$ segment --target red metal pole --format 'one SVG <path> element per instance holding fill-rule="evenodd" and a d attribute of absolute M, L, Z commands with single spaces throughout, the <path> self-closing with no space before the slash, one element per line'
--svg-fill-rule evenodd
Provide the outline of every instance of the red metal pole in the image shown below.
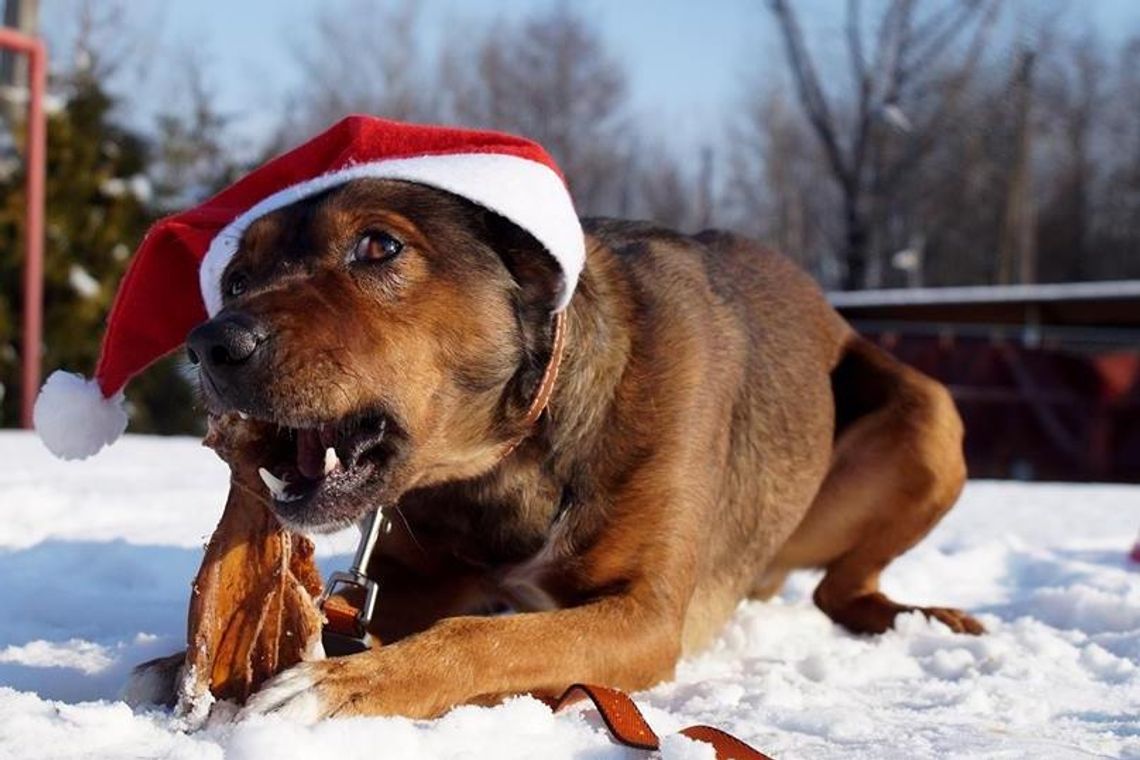
<path fill-rule="evenodd" d="M 45 235 L 44 230 L 46 170 L 46 121 L 43 102 L 46 86 L 46 51 L 41 41 L 37 40 L 29 56 L 29 86 L 30 94 L 28 114 L 26 255 L 24 293 L 24 321 L 23 352 L 25 359 L 22 383 L 23 388 L 21 418 L 23 428 L 33 428 L 32 410 L 41 379 L 43 302 L 44 280 L 43 276 Z"/>
<path fill-rule="evenodd" d="M 40 39 L 0 27 L 0 45 L 28 56 L 29 88 L 26 152 L 26 190 L 24 292 L 22 358 L 21 424 L 25 428 L 33 428 L 32 412 L 41 377 L 45 187 L 46 183 L 46 122 L 43 103 L 46 86 L 46 49 Z"/>

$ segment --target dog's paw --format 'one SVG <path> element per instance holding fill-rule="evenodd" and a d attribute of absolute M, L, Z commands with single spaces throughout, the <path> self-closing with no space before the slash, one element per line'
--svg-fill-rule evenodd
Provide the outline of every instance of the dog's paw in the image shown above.
<path fill-rule="evenodd" d="M 451 673 L 440 669 L 424 669 L 422 660 L 407 657 L 397 645 L 333 659 L 301 663 L 271 679 L 248 701 L 239 718 L 254 715 L 273 715 L 309 724 L 327 718 L 359 716 L 398 715 L 414 718 L 432 718 L 471 697 L 450 688 L 456 683 Z"/>
<path fill-rule="evenodd" d="M 266 682 L 259 691 L 250 698 L 237 718 L 242 719 L 255 715 L 274 715 L 297 723 L 312 724 L 328 716 L 327 702 L 322 695 L 323 690 L 321 672 L 326 662 L 311 662 L 298 664 Z"/>
<path fill-rule="evenodd" d="M 952 608 L 927 607 L 916 608 L 929 619 L 937 620 L 949 627 L 952 632 L 973 635 L 980 635 L 986 632 L 985 627 L 974 617 L 960 610 Z"/>
<path fill-rule="evenodd" d="M 173 707 L 178 697 L 178 684 L 185 659 L 185 652 L 180 652 L 173 655 L 154 659 L 140 664 L 133 668 L 128 679 L 119 696 L 132 708 L 154 705 Z"/>

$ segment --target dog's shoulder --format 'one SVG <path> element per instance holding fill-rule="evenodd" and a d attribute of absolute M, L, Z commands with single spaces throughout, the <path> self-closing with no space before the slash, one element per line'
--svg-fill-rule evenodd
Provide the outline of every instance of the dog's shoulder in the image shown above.
<path fill-rule="evenodd" d="M 650 222 L 600 218 L 583 219 L 583 229 L 595 243 L 605 249 L 656 311 L 664 309 L 685 314 L 690 319 L 707 319 L 722 331 L 732 322 L 747 336 L 747 343 L 760 354 L 775 352 L 785 355 L 790 351 L 819 355 L 809 361 L 833 366 L 841 346 L 848 340 L 852 330 L 831 306 L 816 281 L 792 258 L 746 236 L 725 230 L 708 229 L 689 235 Z"/>
<path fill-rule="evenodd" d="M 698 261 L 715 276 L 728 275 L 734 282 L 741 283 L 738 275 L 745 274 L 744 284 L 758 284 L 761 274 L 768 280 L 794 281 L 795 286 L 818 290 L 811 278 L 789 257 L 746 236 L 728 230 L 709 228 L 690 235 L 653 222 L 597 217 L 582 219 L 583 229 L 590 238 L 628 265 L 651 265 L 665 259 L 689 258 Z"/>
<path fill-rule="evenodd" d="M 676 266 L 687 267 L 697 266 L 704 272 L 712 289 L 725 300 L 746 300 L 760 296 L 769 301 L 791 299 L 818 309 L 827 310 L 825 298 L 817 283 L 790 257 L 744 235 L 721 229 L 708 229 L 692 234 L 683 233 L 652 222 L 604 218 L 582 219 L 584 232 L 597 244 L 611 253 L 626 268 L 636 273 L 650 271 L 656 274 Z"/>

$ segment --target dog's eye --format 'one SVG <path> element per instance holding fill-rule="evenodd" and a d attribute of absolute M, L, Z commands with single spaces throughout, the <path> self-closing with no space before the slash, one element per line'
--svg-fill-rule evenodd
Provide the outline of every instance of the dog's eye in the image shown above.
<path fill-rule="evenodd" d="M 239 273 L 232 274 L 228 279 L 225 288 L 226 294 L 232 297 L 237 297 L 241 295 L 247 290 L 248 284 L 248 277 L 243 273 Z"/>
<path fill-rule="evenodd" d="M 373 231 L 365 234 L 357 243 L 351 255 L 351 260 L 360 262 L 371 261 L 382 261 L 392 258 L 400 253 L 403 248 L 403 243 L 391 234 L 383 231 Z"/>

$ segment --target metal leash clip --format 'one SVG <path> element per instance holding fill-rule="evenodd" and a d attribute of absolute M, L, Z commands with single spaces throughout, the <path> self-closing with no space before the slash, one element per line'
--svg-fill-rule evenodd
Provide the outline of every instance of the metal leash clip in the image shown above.
<path fill-rule="evenodd" d="M 368 514 L 361 525 L 362 535 L 349 571 L 338 571 L 331 574 L 320 597 L 319 605 L 327 621 L 322 631 L 322 641 L 326 655 L 332 657 L 349 655 L 368 650 L 373 644 L 368 630 L 378 597 L 379 585 L 365 574 L 384 520 L 379 509 Z M 330 603 L 330 599 L 336 590 L 342 587 L 356 587 L 363 593 L 363 603 L 359 609 L 353 607 L 348 597 L 340 596 Z"/>

